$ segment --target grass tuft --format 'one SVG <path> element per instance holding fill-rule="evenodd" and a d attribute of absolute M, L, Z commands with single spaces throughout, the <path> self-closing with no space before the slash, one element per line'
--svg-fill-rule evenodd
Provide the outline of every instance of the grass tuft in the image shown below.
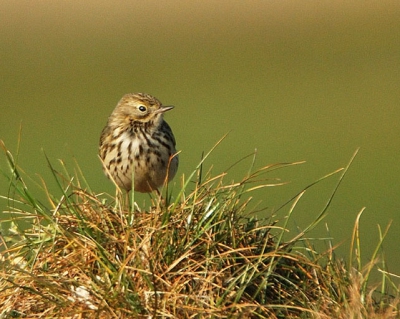
<path fill-rule="evenodd" d="M 51 195 L 43 180 L 40 186 L 48 204 L 40 202 L 24 181 L 25 175 L 2 143 L 11 170 L 5 174 L 10 186 L 9 195 L 3 197 L 7 202 L 9 219 L 1 221 L 2 233 L 0 247 L 0 318 L 261 318 L 399 318 L 399 291 L 392 280 L 395 276 L 381 269 L 382 279 L 379 292 L 368 284 L 371 271 L 376 265 L 376 261 L 363 267 L 360 261 L 360 254 L 351 254 L 349 266 L 335 258 L 333 249 L 325 253 L 317 253 L 304 237 L 305 231 L 289 241 L 282 241 L 286 226 L 278 227 L 276 221 L 257 217 L 255 208 L 250 208 L 251 192 L 262 187 L 278 186 L 264 177 L 268 172 L 300 163 L 289 163 L 269 165 L 257 170 L 251 169 L 241 182 L 225 183 L 225 174 L 212 176 L 210 172 L 203 174 L 203 163 L 209 152 L 186 181 L 182 179 L 182 187 L 177 197 L 166 193 L 165 199 L 155 198 L 150 210 L 144 211 L 134 206 L 123 209 L 114 196 L 93 193 L 78 166 L 72 176 L 61 161 L 62 172 L 57 171 L 47 159 L 62 196 Z M 289 209 L 289 218 L 297 202 L 310 185 L 303 190 L 283 207 Z M 336 186 L 324 209 L 318 217 L 306 230 L 316 227 L 326 211 L 336 191 Z M 352 251 L 359 252 L 358 217 L 354 230 Z M 373 259 L 378 261 L 378 253 L 388 229 L 381 234 Z M 348 166 L 339 178 L 338 185 L 343 178 Z M 193 190 L 188 190 L 188 185 L 195 185 Z M 389 296 L 386 292 L 390 290 L 394 294 Z"/>

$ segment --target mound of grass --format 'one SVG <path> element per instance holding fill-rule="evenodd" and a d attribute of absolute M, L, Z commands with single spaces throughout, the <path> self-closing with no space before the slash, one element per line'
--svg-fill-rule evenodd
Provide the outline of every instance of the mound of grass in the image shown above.
<path fill-rule="evenodd" d="M 61 196 L 50 195 L 44 182 L 41 189 L 49 200 L 46 205 L 37 200 L 25 182 L 20 169 L 3 145 L 10 167 L 10 173 L 5 174 L 8 179 L 12 196 L 3 197 L 8 201 L 10 219 L 2 221 L 2 236 L 0 244 L 0 318 L 395 318 L 399 316 L 397 287 L 392 286 L 395 296 L 385 294 L 391 276 L 384 274 L 381 293 L 368 286 L 368 278 L 373 265 L 362 268 L 359 262 L 356 267 L 348 266 L 335 258 L 333 252 L 319 254 L 310 247 L 304 247 L 306 231 L 316 226 L 325 213 L 331 199 L 318 218 L 305 231 L 289 241 L 283 241 L 285 227 L 278 227 L 273 219 L 260 219 L 250 208 L 251 191 L 271 185 L 257 182 L 264 173 L 297 163 L 270 165 L 249 174 L 240 183 L 225 183 L 224 174 L 214 177 L 209 174 L 202 176 L 200 163 L 188 180 L 182 182 L 182 188 L 174 200 L 168 193 L 162 198 L 153 198 L 151 209 L 144 211 L 116 197 L 92 192 L 78 169 L 72 177 L 62 165 L 64 173 L 59 172 L 50 166 L 61 192 Z M 288 202 L 289 217 L 305 189 Z M 191 180 L 196 180 L 192 191 L 187 190 Z M 345 169 L 339 179 L 338 186 L 345 173 Z M 23 222 L 30 227 L 21 228 Z M 357 238 L 358 226 L 353 237 Z M 306 248 L 299 251 L 298 246 Z"/>

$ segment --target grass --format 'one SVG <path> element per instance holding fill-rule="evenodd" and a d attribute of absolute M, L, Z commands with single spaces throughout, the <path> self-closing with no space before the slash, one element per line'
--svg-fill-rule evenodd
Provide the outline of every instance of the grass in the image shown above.
<path fill-rule="evenodd" d="M 350 164 L 346 168 L 327 175 L 320 180 L 339 176 L 337 184 L 321 213 L 302 233 L 283 241 L 286 225 L 278 226 L 276 221 L 257 217 L 257 207 L 251 207 L 251 194 L 255 189 L 279 185 L 270 182 L 265 177 L 269 172 L 299 163 L 273 164 L 250 172 L 238 183 L 225 183 L 225 174 L 215 176 L 202 172 L 204 159 L 187 179 L 182 179 L 182 186 L 175 198 L 167 192 L 164 198 L 152 198 L 152 208 L 145 212 L 136 206 L 126 207 L 114 196 L 92 192 L 78 166 L 72 176 L 61 162 L 61 172 L 48 162 L 62 196 L 56 196 L 48 191 L 45 180 L 38 186 L 47 199 L 47 204 L 40 202 L 25 182 L 28 177 L 18 166 L 12 155 L 2 144 L 11 171 L 4 174 L 10 186 L 9 195 L 3 197 L 9 205 L 9 219 L 1 221 L 2 231 L 0 246 L 0 318 L 399 318 L 399 288 L 394 283 L 395 276 L 381 269 L 382 279 L 379 286 L 369 286 L 369 276 L 376 267 L 381 245 L 389 228 L 381 232 L 381 239 L 369 264 L 361 265 L 359 222 L 362 211 L 355 222 L 350 259 L 348 265 L 335 257 L 334 248 L 322 253 L 317 252 L 305 235 L 323 218 Z M 315 183 L 306 187 L 279 209 L 288 211 L 287 222 L 301 197 Z"/>

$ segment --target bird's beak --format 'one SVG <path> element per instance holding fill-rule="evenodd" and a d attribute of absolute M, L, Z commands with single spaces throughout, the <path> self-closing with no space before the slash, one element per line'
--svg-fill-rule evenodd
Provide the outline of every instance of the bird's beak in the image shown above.
<path fill-rule="evenodd" d="M 155 110 L 155 114 L 163 113 L 168 111 L 174 108 L 174 106 L 170 105 L 172 106 L 161 106 L 161 108 L 156 111 Z"/>

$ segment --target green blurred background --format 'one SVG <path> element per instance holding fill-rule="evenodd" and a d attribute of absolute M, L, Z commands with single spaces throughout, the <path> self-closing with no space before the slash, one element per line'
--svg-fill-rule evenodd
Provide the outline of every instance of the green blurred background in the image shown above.
<path fill-rule="evenodd" d="M 305 186 L 326 174 L 346 165 L 356 149 L 360 150 L 331 206 L 328 216 L 310 236 L 333 237 L 335 243 L 341 244 L 338 253 L 347 260 L 352 228 L 358 212 L 366 206 L 361 221 L 362 257 L 367 261 L 379 239 L 378 224 L 384 227 L 394 221 L 383 247 L 390 271 L 400 273 L 399 235 L 400 91 L 400 1 L 394 1 L 140 1 L 0 1 L 0 8 L 1 114 L 0 137 L 11 151 L 17 152 L 19 125 L 23 127 L 18 163 L 31 175 L 39 174 L 53 186 L 42 148 L 57 168 L 57 159 L 62 159 L 73 170 L 73 157 L 77 160 L 94 191 L 114 193 L 112 185 L 103 175 L 97 153 L 99 135 L 109 115 L 122 95 L 129 92 L 145 92 L 155 95 L 164 103 L 177 106 L 166 117 L 176 136 L 181 162 L 176 182 L 194 169 L 204 151 L 208 151 L 223 134 L 231 132 L 207 161 L 206 167 L 213 165 L 213 174 L 221 173 L 233 163 L 257 149 L 256 168 L 273 163 L 306 160 L 305 164 L 270 173 L 267 177 L 290 181 L 289 185 L 264 189 L 255 193 L 254 202 L 262 201 L 259 207 L 268 207 L 264 214 L 268 215 Z M 292 235 L 312 221 L 323 207 L 337 180 L 337 176 L 319 184 L 307 192 L 296 209 L 290 224 Z M 252 163 L 249 158 L 231 171 L 227 180 L 240 180 Z M 1 195 L 7 194 L 7 180 L 0 177 Z M 7 170 L 5 157 L 1 156 L 0 169 Z M 285 209 L 276 216 L 282 220 L 289 209 Z M 0 206 L 3 210 L 7 203 L 2 199 Z"/>

